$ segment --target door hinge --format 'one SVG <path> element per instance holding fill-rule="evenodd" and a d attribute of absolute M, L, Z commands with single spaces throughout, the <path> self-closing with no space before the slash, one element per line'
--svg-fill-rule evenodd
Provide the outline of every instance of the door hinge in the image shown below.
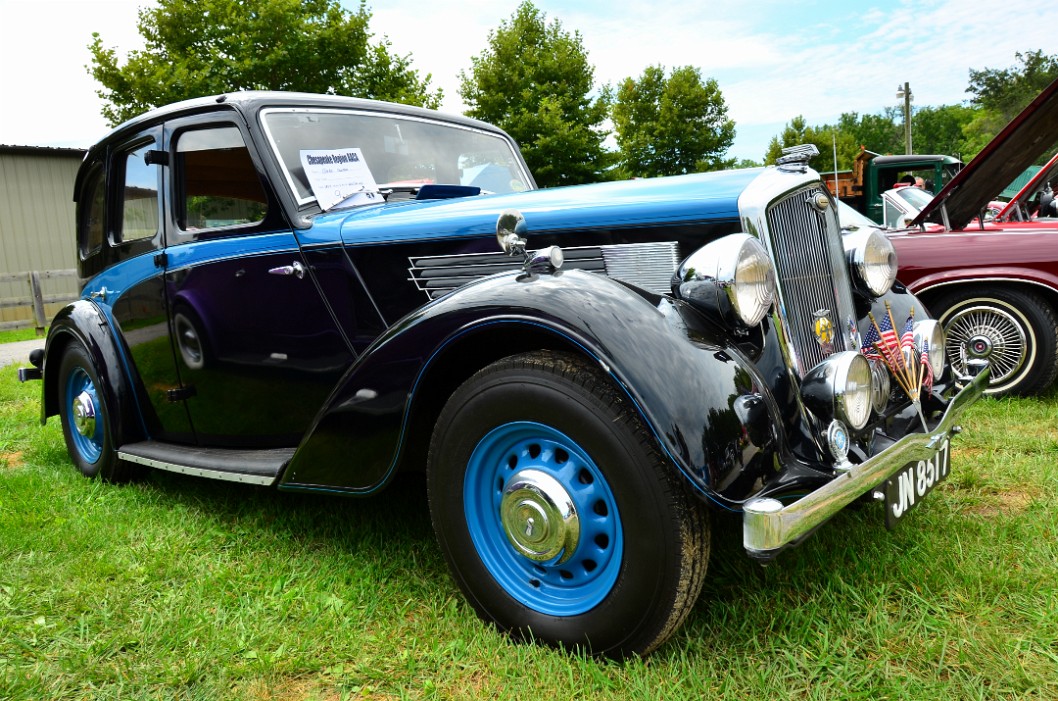
<path fill-rule="evenodd" d="M 168 262 L 168 258 L 166 253 L 162 252 L 155 255 L 153 261 L 156 267 L 163 268 L 167 266 Z"/>
<path fill-rule="evenodd" d="M 176 388 L 166 390 L 166 397 L 169 402 L 175 403 L 189 399 L 193 397 L 197 394 L 195 387 L 192 385 L 187 385 L 187 386 Z"/>

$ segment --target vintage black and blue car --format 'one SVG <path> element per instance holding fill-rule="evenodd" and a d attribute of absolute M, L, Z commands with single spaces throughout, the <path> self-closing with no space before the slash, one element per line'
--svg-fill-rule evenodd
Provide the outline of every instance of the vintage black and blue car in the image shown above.
<path fill-rule="evenodd" d="M 71 459 L 85 476 L 124 481 L 146 467 L 281 489 L 362 496 L 382 490 L 401 471 L 424 471 L 432 522 L 454 578 L 480 616 L 506 631 L 614 657 L 648 653 L 672 635 L 695 604 L 708 564 L 712 511 L 741 512 L 744 550 L 766 562 L 852 504 L 882 501 L 889 521 L 899 520 L 948 474 L 949 441 L 964 410 L 982 393 L 989 371 L 957 377 L 946 367 L 943 330 L 897 282 L 893 246 L 877 231 L 841 235 L 834 201 L 798 150 L 775 167 L 539 190 L 511 138 L 485 123 L 410 107 L 338 97 L 282 93 L 239 93 L 186 102 L 150 112 L 117 128 L 87 153 L 76 182 L 78 260 L 84 293 L 53 319 L 45 348 L 20 375 L 43 382 L 42 420 L 59 415 Z"/>

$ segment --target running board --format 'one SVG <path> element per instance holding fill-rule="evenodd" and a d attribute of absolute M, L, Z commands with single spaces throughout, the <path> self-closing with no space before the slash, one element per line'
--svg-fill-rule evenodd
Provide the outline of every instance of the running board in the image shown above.
<path fill-rule="evenodd" d="M 194 476 L 241 483 L 268 486 L 274 484 L 282 471 L 295 452 L 295 448 L 286 448 L 263 450 L 246 450 L 215 448 L 205 448 L 152 441 L 146 441 L 124 445 L 118 451 L 118 459 L 158 469 Z"/>

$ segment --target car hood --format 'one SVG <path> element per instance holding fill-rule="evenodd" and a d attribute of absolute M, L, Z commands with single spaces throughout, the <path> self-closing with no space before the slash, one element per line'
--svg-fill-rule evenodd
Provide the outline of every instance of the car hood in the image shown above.
<path fill-rule="evenodd" d="M 344 240 L 353 245 L 461 237 L 494 236 L 498 214 L 507 209 L 516 209 L 525 217 L 531 246 L 533 234 L 665 224 L 691 224 L 739 218 L 738 197 L 762 168 L 553 188 L 516 193 L 434 200 L 409 201 L 331 212 L 317 216 L 312 224 L 315 231 L 338 227 Z"/>
<path fill-rule="evenodd" d="M 944 208 L 951 228 L 961 229 L 966 227 L 1006 185 L 1010 183 L 1029 166 L 1054 147 L 1058 131 L 1058 79 L 1049 85 L 940 191 L 914 221 L 912 225 L 919 225 Z"/>

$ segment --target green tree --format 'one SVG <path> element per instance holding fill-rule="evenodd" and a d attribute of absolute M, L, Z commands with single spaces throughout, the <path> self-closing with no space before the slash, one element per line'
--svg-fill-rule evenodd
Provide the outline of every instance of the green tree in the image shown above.
<path fill-rule="evenodd" d="M 1004 125 L 1011 120 L 1048 85 L 1058 78 L 1058 55 L 1047 55 L 1040 50 L 1014 54 L 1020 65 L 1002 69 L 969 70 L 969 85 L 966 91 L 972 95 L 970 100 L 973 105 L 995 113 L 1003 120 Z"/>
<path fill-rule="evenodd" d="M 975 155 L 1047 86 L 1058 77 L 1058 56 L 1047 55 L 1040 50 L 1014 54 L 1020 65 L 1002 69 L 970 70 L 969 86 L 966 91 L 972 95 L 969 103 L 978 108 L 972 120 L 964 126 L 965 146 L 969 155 Z"/>
<path fill-rule="evenodd" d="M 852 152 L 844 154 L 852 160 L 859 152 L 861 147 L 873 152 L 882 154 L 903 153 L 905 148 L 902 118 L 902 111 L 894 107 L 888 107 L 880 114 L 860 114 L 853 112 L 840 115 L 837 125 L 839 131 L 850 135 L 853 144 Z"/>
<path fill-rule="evenodd" d="M 466 114 L 501 126 L 516 140 L 539 185 L 545 187 L 586 182 L 599 179 L 609 162 L 602 144 L 606 134 L 601 127 L 607 115 L 606 95 L 591 97 L 595 70 L 589 63 L 579 32 L 567 33 L 557 19 L 548 24 L 545 16 L 529 1 L 521 3 L 511 18 L 489 34 L 488 46 L 479 56 L 471 58 L 471 72 L 462 71 L 460 93 L 469 108 Z"/>
<path fill-rule="evenodd" d="M 650 65 L 638 79 L 626 78 L 618 87 L 612 111 L 622 175 L 648 177 L 706 171 L 730 166 L 734 162 L 722 160 L 735 138 L 735 123 L 728 117 L 726 104 L 715 79 L 703 80 L 699 69 L 689 66 L 677 68 L 666 78 L 664 67 Z"/>
<path fill-rule="evenodd" d="M 963 130 L 975 119 L 978 109 L 963 105 L 945 105 L 937 107 L 926 107 L 915 110 L 912 119 L 913 148 L 916 153 L 953 155 L 965 159 L 967 152 L 967 143 Z"/>
<path fill-rule="evenodd" d="M 104 87 L 96 92 L 104 101 L 102 113 L 112 126 L 154 107 L 189 98 L 232 91 L 253 89 L 292 90 L 373 98 L 437 107 L 442 93 L 429 91 L 430 76 L 420 77 L 407 56 L 392 55 L 388 40 L 372 43 L 368 25 L 371 16 L 363 2 L 355 13 L 343 9 L 337 0 L 159 0 L 157 5 L 139 10 L 138 29 L 145 41 L 145 48 L 131 51 L 122 66 L 114 50 L 105 46 L 99 33 L 92 33 L 90 74 Z"/>
<path fill-rule="evenodd" d="M 827 171 L 833 169 L 836 149 L 838 170 L 850 169 L 852 161 L 859 149 L 852 134 L 832 125 L 809 126 L 800 114 L 788 123 L 781 134 L 771 139 L 765 157 L 765 164 L 774 164 L 782 154 L 782 149 L 803 144 L 814 144 L 821 153 L 811 161 L 810 165 L 818 170 Z"/>

